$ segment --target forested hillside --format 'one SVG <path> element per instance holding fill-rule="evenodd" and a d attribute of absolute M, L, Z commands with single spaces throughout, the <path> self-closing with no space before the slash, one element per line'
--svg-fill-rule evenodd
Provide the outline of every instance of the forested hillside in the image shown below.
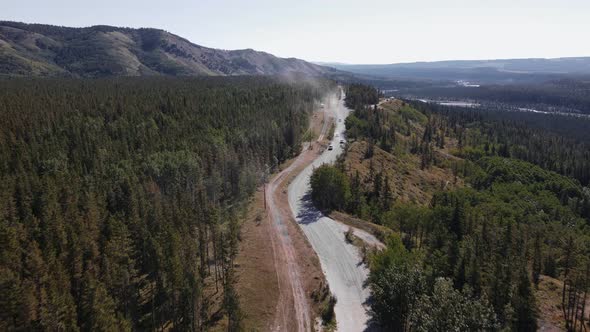
<path fill-rule="evenodd" d="M 237 77 L 200 79 L 24 80 L 0 80 L 0 330 L 105 330 L 204 330 L 219 320 L 225 320 L 231 330 L 240 325 L 239 300 L 234 289 L 233 260 L 238 249 L 240 212 L 266 171 L 296 153 L 312 107 L 331 84 L 327 82 L 307 83 L 303 81 L 287 84 L 272 78 Z"/>
<path fill-rule="evenodd" d="M 0 21 L 0 75 L 13 76 L 63 76 L 86 77 L 135 76 L 169 75 L 174 76 L 188 76 L 265 75 L 289 74 L 297 72 L 316 76 L 343 73 L 332 68 L 316 65 L 296 58 L 280 58 L 270 54 L 249 49 L 239 50 L 221 50 L 194 44 L 183 38 L 163 30 L 148 28 L 137 29 L 107 26 L 97 26 L 78 28 L 4 21 Z"/>
<path fill-rule="evenodd" d="M 588 319 L 584 311 L 589 278 L 590 210 L 590 190 L 587 186 L 588 151 L 583 140 L 559 131 L 542 131 L 536 123 L 502 118 L 498 114 L 482 115 L 469 111 L 442 110 L 423 103 L 412 106 L 402 101 L 383 101 L 380 105 L 358 106 L 357 100 L 366 100 L 367 88 L 348 89 L 350 103 L 357 106 L 347 121 L 347 135 L 353 142 L 347 147 L 347 154 L 337 166 L 319 168 L 312 178 L 312 197 L 321 208 L 339 210 L 387 227 L 399 234 L 390 238 L 378 233 L 389 244 L 385 251 L 368 256 L 371 269 L 369 282 L 373 297 L 371 304 L 373 317 L 387 330 L 406 331 L 458 330 L 462 331 L 495 330 L 535 331 L 538 327 L 580 330 Z M 429 201 L 401 195 L 415 186 L 428 193 Z M 365 151 L 359 156 L 358 147 L 366 147 Z M 418 178 L 415 182 L 399 178 Z"/>
<path fill-rule="evenodd" d="M 590 181 L 590 119 L 552 114 L 534 114 L 523 112 L 505 112 L 496 110 L 456 108 L 432 104 L 424 105 L 424 103 L 412 102 L 413 107 L 423 112 L 440 118 L 443 122 L 439 122 L 439 130 L 455 133 L 467 149 L 458 153 L 463 155 L 472 154 L 481 156 L 499 154 L 505 157 L 513 157 L 533 163 L 542 167 L 579 180 L 582 185 L 588 185 Z"/>

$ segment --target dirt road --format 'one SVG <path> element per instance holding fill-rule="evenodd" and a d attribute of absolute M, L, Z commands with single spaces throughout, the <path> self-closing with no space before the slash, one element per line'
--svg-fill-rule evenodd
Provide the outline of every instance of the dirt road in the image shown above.
<path fill-rule="evenodd" d="M 269 235 L 272 247 L 275 269 L 277 273 L 277 281 L 279 288 L 279 298 L 274 321 L 271 327 L 273 331 L 312 331 L 311 306 L 305 292 L 307 279 L 314 276 L 305 264 L 309 264 L 310 257 L 301 257 L 313 255 L 312 247 L 303 248 L 301 243 L 306 241 L 305 237 L 297 227 L 286 197 L 286 191 L 287 181 L 316 158 L 320 146 L 317 142 L 313 142 L 314 150 L 308 149 L 310 143 L 305 144 L 300 155 L 285 169 L 272 178 L 266 186 L 265 200 L 272 229 Z M 325 109 L 324 114 L 315 120 L 323 119 L 318 141 L 322 140 L 327 133 L 329 121 L 325 119 Z M 319 272 L 319 263 L 316 270 Z"/>
<path fill-rule="evenodd" d="M 297 255 L 290 239 L 289 232 L 285 223 L 288 222 L 275 201 L 277 190 L 283 181 L 304 159 L 304 154 L 301 154 L 291 165 L 282 171 L 276 176 L 272 180 L 267 186 L 265 199 L 268 205 L 268 209 L 274 231 L 274 236 L 271 236 L 272 245 L 275 253 L 277 253 L 283 258 L 284 262 L 277 261 L 276 264 L 286 264 L 286 269 L 287 279 L 279 283 L 287 286 L 291 289 L 279 289 L 279 304 L 277 308 L 276 320 L 273 327 L 275 331 L 283 331 L 287 329 L 291 330 L 296 325 L 299 332 L 311 331 L 310 321 L 310 308 L 305 293 L 299 267 L 297 263 Z M 288 321 L 291 315 L 287 311 L 292 308 L 295 310 L 294 315 L 296 322 L 292 322 Z M 292 297 L 293 308 L 289 303 Z"/>
<path fill-rule="evenodd" d="M 336 120 L 336 128 L 332 142 L 333 150 L 326 150 L 320 155 L 293 180 L 288 189 L 289 204 L 297 221 L 314 249 L 318 255 L 330 288 L 337 299 L 335 310 L 338 331 L 364 331 L 370 329 L 366 303 L 369 296 L 369 291 L 364 285 L 368 275 L 368 270 L 362 262 L 360 254 L 356 247 L 346 242 L 344 234 L 349 227 L 325 216 L 313 206 L 310 197 L 310 189 L 309 180 L 314 168 L 326 163 L 333 163 L 343 151 L 340 140 L 344 140 L 344 121 L 350 112 L 335 95 L 326 104 L 326 111 L 332 113 Z M 380 243 L 375 237 L 368 233 L 355 229 L 355 235 L 368 242 Z"/>

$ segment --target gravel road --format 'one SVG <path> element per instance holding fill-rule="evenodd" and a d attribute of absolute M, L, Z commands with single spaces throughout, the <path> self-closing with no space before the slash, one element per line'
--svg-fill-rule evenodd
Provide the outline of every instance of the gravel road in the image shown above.
<path fill-rule="evenodd" d="M 318 255 L 331 290 L 337 299 L 335 310 L 338 331 L 365 331 L 370 329 L 366 302 L 369 296 L 369 291 L 364 285 L 368 275 L 368 270 L 362 262 L 359 250 L 354 246 L 346 242 L 344 234 L 349 227 L 325 216 L 313 206 L 310 197 L 310 177 L 314 169 L 326 163 L 333 163 L 344 150 L 338 142 L 345 139 L 344 134 L 345 128 L 344 121 L 350 111 L 335 94 L 325 105 L 327 114 L 335 117 L 336 129 L 332 140 L 333 150 L 326 150 L 310 165 L 303 170 L 291 183 L 288 189 L 289 204 L 297 221 L 314 249 Z M 353 229 L 355 234 L 364 241 L 375 244 L 380 243 L 374 236 L 361 230 Z"/>

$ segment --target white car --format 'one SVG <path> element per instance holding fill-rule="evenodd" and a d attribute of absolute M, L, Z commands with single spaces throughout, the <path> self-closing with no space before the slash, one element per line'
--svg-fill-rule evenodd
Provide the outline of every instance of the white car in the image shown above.
<path fill-rule="evenodd" d="M 333 146 L 330 144 L 328 148 L 328 150 L 331 150 L 329 151 L 333 150 Z"/>

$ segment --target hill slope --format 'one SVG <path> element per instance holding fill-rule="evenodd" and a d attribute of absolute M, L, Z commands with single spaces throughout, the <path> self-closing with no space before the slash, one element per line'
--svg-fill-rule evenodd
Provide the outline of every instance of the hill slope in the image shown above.
<path fill-rule="evenodd" d="M 0 21 L 0 75 L 69 76 L 92 77 L 117 76 L 166 75 L 194 76 L 199 75 L 272 75 L 299 72 L 311 75 L 322 75 L 338 73 L 335 69 L 314 64 L 294 58 L 279 58 L 267 53 L 255 51 L 250 49 L 229 51 L 209 48 L 194 44 L 187 40 L 162 30 L 121 28 L 108 26 L 96 26 L 85 28 L 73 28 L 34 24 Z"/>

